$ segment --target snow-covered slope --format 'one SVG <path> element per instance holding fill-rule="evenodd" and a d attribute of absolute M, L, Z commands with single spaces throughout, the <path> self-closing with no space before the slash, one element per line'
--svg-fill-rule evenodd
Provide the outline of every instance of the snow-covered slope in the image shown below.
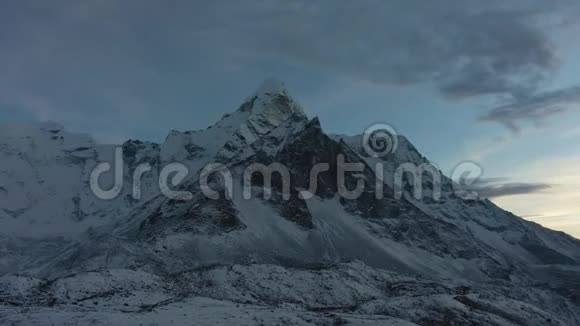
<path fill-rule="evenodd" d="M 94 196 L 89 187 L 89 179 L 91 171 L 99 162 L 112 162 L 116 146 L 108 145 L 98 145 L 88 136 L 67 133 L 60 125 L 50 123 L 37 126 L 29 125 L 8 126 L 0 128 L 0 186 L 0 234 L 13 236 L 40 237 L 72 236 L 83 232 L 92 226 L 106 225 L 116 217 L 124 214 L 135 205 L 125 196 L 121 196 L 113 201 L 105 201 Z M 158 145 L 136 141 L 129 141 L 121 146 L 125 149 L 127 169 L 136 161 L 153 161 L 159 150 Z M 104 175 L 101 182 L 105 189 L 112 183 L 113 174 Z M 144 178 L 144 183 L 152 190 L 152 182 Z M 130 187 L 125 187 L 127 193 Z M 126 179 L 130 180 L 126 173 Z"/>
<path fill-rule="evenodd" d="M 69 134 L 59 125 L 7 126 L 0 133 L 0 254 L 0 274 L 8 275 L 0 279 L 0 317 L 18 323 L 17 312 L 27 308 L 33 321 L 72 319 L 79 323 L 99 319 L 102 323 L 137 324 L 149 320 L 154 310 L 161 324 L 173 313 L 198 308 L 194 318 L 203 318 L 207 324 L 217 322 L 212 314 L 234 309 L 227 322 L 255 323 L 265 306 L 270 310 L 263 323 L 325 324 L 340 322 L 395 325 L 449 325 L 468 322 L 485 325 L 577 325 L 580 311 L 577 305 L 580 274 L 580 241 L 523 220 L 482 199 L 465 200 L 455 195 L 451 179 L 442 178 L 443 195 L 439 202 L 428 198 L 435 182 L 427 173 L 422 182 L 427 193 L 423 201 L 413 197 L 409 186 L 401 200 L 394 197 L 394 172 L 403 163 L 430 163 L 403 137 L 398 137 L 398 151 L 381 159 L 368 156 L 362 145 L 363 136 L 330 136 L 325 133 L 317 118 L 310 120 L 281 82 L 268 80 L 236 110 L 205 130 L 181 132 L 172 131 L 162 145 L 132 140 L 121 145 L 124 155 L 124 186 L 121 194 L 113 200 L 98 199 L 89 188 L 90 171 L 100 162 L 112 162 L 116 146 L 96 144 L 87 136 Z M 159 191 L 158 172 L 166 163 L 184 163 L 189 169 L 189 179 L 179 186 L 193 195 L 189 200 L 165 198 Z M 209 163 L 221 163 L 231 171 L 234 190 L 229 198 L 221 178 L 211 175 L 208 183 L 221 197 L 209 200 L 199 185 L 200 171 Z M 345 176 L 345 189 L 354 189 L 361 179 L 367 186 L 358 198 L 346 199 L 340 196 L 338 155 L 350 163 L 362 163 L 363 170 Z M 251 164 L 267 165 L 281 163 L 288 169 L 289 185 L 274 173 L 271 186 L 264 188 L 265 179 L 244 174 Z M 154 170 L 143 175 L 140 200 L 131 197 L 133 171 L 144 162 Z M 328 168 L 311 180 L 310 171 L 316 163 L 329 163 Z M 246 181 L 252 185 L 252 199 L 245 199 L 241 187 Z M 104 189 L 113 183 L 113 173 L 101 179 Z M 310 196 L 303 196 L 314 180 L 317 187 Z M 377 178 L 377 162 L 383 163 L 383 178 Z"/>
<path fill-rule="evenodd" d="M 565 233 L 549 230 L 537 224 L 522 219 L 498 207 L 490 201 L 485 199 L 464 200 L 453 191 L 458 188 L 451 179 L 442 174 L 441 189 L 443 189 L 441 199 L 436 201 L 430 198 L 434 180 L 430 173 L 424 173 L 422 183 L 425 190 L 423 199 L 419 200 L 415 199 L 411 191 L 405 192 L 405 198 L 430 216 L 455 225 L 465 231 L 475 235 L 478 240 L 508 256 L 510 260 L 520 261 L 528 265 L 561 264 L 578 264 L 580 258 L 579 241 Z M 397 150 L 391 155 L 383 159 L 370 157 L 363 148 L 363 135 L 357 136 L 332 136 L 347 143 L 361 155 L 370 166 L 375 166 L 377 162 L 383 163 L 385 182 L 392 186 L 396 169 L 403 164 L 411 163 L 417 166 L 424 164 L 430 164 L 405 137 L 399 135 Z M 406 184 L 412 184 L 413 180 L 409 179 Z"/>

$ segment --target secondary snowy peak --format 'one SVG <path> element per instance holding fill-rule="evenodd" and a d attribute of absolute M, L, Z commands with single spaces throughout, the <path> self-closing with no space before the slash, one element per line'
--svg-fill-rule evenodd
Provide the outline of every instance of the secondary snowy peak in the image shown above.
<path fill-rule="evenodd" d="M 67 154 L 74 155 L 80 152 L 86 152 L 95 147 L 95 143 L 89 135 L 68 133 L 62 125 L 52 122 L 44 122 L 35 124 L 18 124 L 14 125 L 0 124 L 0 151 L 7 153 L 22 153 L 27 155 L 31 159 L 45 159 L 66 156 Z"/>
<path fill-rule="evenodd" d="M 98 159 L 101 148 L 87 135 L 69 133 L 60 125 L 53 123 L 2 125 L 0 131 L 0 234 L 33 236 L 37 234 L 56 233 L 62 234 L 74 228 L 69 228 L 68 224 L 82 224 L 88 214 L 88 201 L 83 200 L 85 192 L 84 182 L 88 182 L 87 172 Z M 86 225 L 76 231 L 80 232 L 85 229 Z"/>
<path fill-rule="evenodd" d="M 440 174 L 439 186 L 441 191 L 441 200 L 430 200 L 437 179 L 429 173 L 421 174 L 423 195 L 421 199 L 414 198 L 413 192 L 415 179 L 404 178 L 405 198 L 430 216 L 454 225 L 470 233 L 475 234 L 482 243 L 507 255 L 510 260 L 539 265 L 556 263 L 565 265 L 580 262 L 579 241 L 562 233 L 549 231 L 536 224 L 528 222 L 498 207 L 490 201 L 484 198 L 466 200 L 456 194 L 460 186 L 444 174 Z M 363 146 L 364 135 L 349 136 L 335 135 L 335 140 L 344 142 L 361 156 L 371 166 L 381 163 L 385 183 L 390 187 L 394 187 L 396 170 L 407 163 L 413 166 L 421 166 L 425 164 L 432 164 L 412 144 L 408 139 L 399 135 L 397 139 L 398 145 L 394 152 L 381 158 L 370 157 Z"/>

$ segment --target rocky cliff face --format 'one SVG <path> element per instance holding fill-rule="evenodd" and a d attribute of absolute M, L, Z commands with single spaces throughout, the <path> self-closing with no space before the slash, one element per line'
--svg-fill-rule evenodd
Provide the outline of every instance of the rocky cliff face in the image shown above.
<path fill-rule="evenodd" d="M 580 242 L 569 236 L 520 219 L 484 199 L 464 199 L 456 195 L 451 179 L 441 178 L 442 197 L 435 201 L 430 196 L 438 181 L 428 174 L 421 177 L 426 196 L 419 200 L 412 195 L 413 179 L 405 179 L 403 198 L 394 196 L 394 174 L 400 164 L 430 164 L 405 138 L 399 136 L 396 151 L 379 159 L 368 154 L 363 145 L 364 136 L 326 135 L 317 118 L 310 120 L 281 82 L 267 81 L 237 109 L 206 130 L 186 132 L 172 131 L 162 145 L 132 140 L 123 144 L 124 188 L 114 200 L 96 199 L 88 183 L 92 169 L 102 161 L 112 162 L 115 146 L 96 145 L 88 136 L 71 135 L 58 125 L 1 128 L 0 153 L 3 163 L 0 173 L 1 270 L 6 276 L 0 278 L 0 316 L 17 321 L 13 314 L 21 309 L 32 309 L 39 323 L 48 316 L 78 320 L 112 318 L 124 322 L 146 320 L 153 311 L 175 311 L 203 306 L 208 315 L 236 305 L 237 312 L 254 316 L 263 306 L 273 309 L 268 322 L 284 320 L 298 325 L 342 322 L 402 325 L 450 325 L 468 323 L 487 325 L 571 325 L 580 323 L 580 308 L 576 306 L 580 275 Z M 188 168 L 188 177 L 177 189 L 191 193 L 190 198 L 168 198 L 159 191 L 159 173 L 166 164 L 180 162 Z M 220 198 L 209 199 L 199 184 L 208 163 L 218 163 L 231 174 L 232 192 L 217 172 L 208 176 L 209 186 Z M 133 198 L 133 174 L 138 166 L 147 164 L 152 168 L 141 180 L 141 199 Z M 248 166 L 268 166 L 283 165 L 286 171 L 273 173 L 270 181 L 259 173 L 248 175 Z M 341 167 L 338 158 L 363 168 L 345 174 L 343 190 L 337 182 Z M 361 181 L 365 186 L 361 194 L 350 200 L 340 195 L 344 189 L 354 190 Z M 104 188 L 112 185 L 114 175 L 105 175 L 101 181 Z M 325 162 L 327 166 L 311 178 L 312 167 Z M 251 185 L 251 199 L 244 198 L 243 185 Z M 78 314 L 79 309 L 88 309 L 92 314 Z"/>

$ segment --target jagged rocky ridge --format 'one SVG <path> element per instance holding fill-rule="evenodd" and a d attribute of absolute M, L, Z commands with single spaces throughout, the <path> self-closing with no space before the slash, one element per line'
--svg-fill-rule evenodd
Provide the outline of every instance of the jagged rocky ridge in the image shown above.
<path fill-rule="evenodd" d="M 58 125 L 43 125 L 37 128 L 4 128 L 0 135 L 2 161 L 0 222 L 5 231 L 0 240 L 0 265 L 5 276 L 0 279 L 0 318 L 20 323 L 14 314 L 26 308 L 40 324 L 48 316 L 85 322 L 88 318 L 123 324 L 148 320 L 152 312 L 170 312 L 203 308 L 195 318 L 206 318 L 207 324 L 216 324 L 211 315 L 233 309 L 229 320 L 254 325 L 264 306 L 274 310 L 263 318 L 265 323 L 328 324 L 339 322 L 404 325 L 448 325 L 469 323 L 485 325 L 579 325 L 580 241 L 559 232 L 552 231 L 514 216 L 484 199 L 464 200 L 454 195 L 450 179 L 442 178 L 442 200 L 417 200 L 408 192 L 401 201 L 394 199 L 392 179 L 396 167 L 403 163 L 429 163 L 403 136 L 395 153 L 381 159 L 370 157 L 362 147 L 362 136 L 326 135 L 317 118 L 310 121 L 280 82 L 268 81 L 236 110 L 206 130 L 191 132 L 171 132 L 163 145 L 132 140 L 123 144 L 126 180 L 122 195 L 110 202 L 95 198 L 88 187 L 88 176 L 96 163 L 112 159 L 115 146 L 97 145 L 88 137 L 68 134 Z M 141 201 L 131 198 L 132 172 L 141 163 L 149 163 L 155 172 L 171 161 L 186 164 L 191 172 L 187 182 L 180 187 L 193 193 L 192 201 L 169 199 L 159 193 L 156 172 L 144 175 Z M 282 198 L 283 183 L 274 176 L 271 199 L 263 198 L 263 179 L 253 178 L 254 199 L 243 200 L 240 189 L 245 168 L 252 163 L 283 163 L 289 169 L 292 182 L 289 201 Z M 226 198 L 220 178 L 212 178 L 211 186 L 222 194 L 219 200 L 207 199 L 198 186 L 199 170 L 212 161 L 222 163 L 232 172 L 235 188 L 232 198 Z M 363 194 L 353 201 L 338 197 L 336 155 L 343 155 L 347 162 L 366 164 L 363 172 L 346 175 L 346 187 L 352 189 L 361 178 L 367 185 Z M 304 201 L 298 191 L 308 188 L 310 168 L 317 163 L 330 163 L 330 169 L 318 175 L 316 196 Z M 386 185 L 377 191 L 375 166 L 380 161 L 383 165 Z M 434 180 L 426 174 L 422 183 L 426 189 L 432 188 Z M 377 200 L 374 192 L 384 191 L 384 199 Z"/>

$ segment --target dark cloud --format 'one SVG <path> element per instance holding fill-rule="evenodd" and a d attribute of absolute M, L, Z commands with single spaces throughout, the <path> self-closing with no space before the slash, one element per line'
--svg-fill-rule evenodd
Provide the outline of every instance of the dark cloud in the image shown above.
<path fill-rule="evenodd" d="M 551 188 L 552 185 L 544 183 L 532 183 L 510 182 L 509 179 L 503 178 L 490 178 L 486 179 L 480 179 L 475 183 L 469 187 L 469 190 L 477 192 L 481 198 L 496 198 L 517 195 L 523 195 L 537 193 Z"/>
<path fill-rule="evenodd" d="M 545 83 L 558 67 L 558 56 L 538 17 L 553 16 L 570 17 L 575 0 L 515 0 L 508 2 L 501 0 L 392 1 L 374 0 L 348 1 L 344 0 L 248 1 L 134 0 L 60 0 L 48 1 L 23 0 L 15 2 L 4 1 L 0 5 L 0 40 L 3 44 L 0 56 L 0 101 L 22 102 L 14 94 L 46 97 L 57 106 L 73 111 L 83 109 L 79 99 L 106 108 L 107 102 L 101 93 L 118 92 L 124 97 L 136 98 L 152 107 L 173 107 L 188 102 L 191 87 L 206 87 L 212 78 L 241 81 L 247 72 L 269 76 L 275 70 L 300 71 L 324 70 L 328 73 L 385 84 L 407 84 L 432 83 L 446 96 L 452 98 L 507 94 L 516 99 L 530 97 Z M 487 119 L 512 125 L 515 119 L 491 116 Z M 552 114 L 549 110 L 538 115 Z"/>
<path fill-rule="evenodd" d="M 6 34 L 17 26 L 27 37 L 45 41 L 31 46 L 45 45 L 55 52 L 78 51 L 67 55 L 88 55 L 85 51 L 96 50 L 113 55 L 110 59 L 121 61 L 133 55 L 132 59 L 144 65 L 150 64 L 156 69 L 170 69 L 174 58 L 176 66 L 209 53 L 220 53 L 228 59 L 242 62 L 284 58 L 327 67 L 332 71 L 376 82 L 401 83 L 437 82 L 446 95 L 458 97 L 500 93 L 521 94 L 535 88 L 557 65 L 557 57 L 548 39 L 532 21 L 538 12 L 547 13 L 556 10 L 561 0 L 546 5 L 541 2 L 516 0 L 508 6 L 502 1 L 449 0 L 437 3 L 416 0 L 396 1 L 365 0 L 356 2 L 335 0 L 276 2 L 253 0 L 241 2 L 220 0 L 210 1 L 192 1 L 178 0 L 163 2 L 150 0 L 104 1 L 81 1 L 59 0 L 47 2 L 24 0 L 8 6 L 2 13 Z M 32 44 L 24 41 L 20 46 Z"/>
<path fill-rule="evenodd" d="M 240 24 L 239 18 L 231 17 L 225 27 L 236 34 L 237 46 L 253 49 L 304 63 L 318 65 L 338 73 L 379 83 L 409 84 L 434 82 L 445 96 L 457 98 L 493 94 L 508 94 L 519 97 L 532 92 L 553 73 L 558 66 L 558 59 L 550 40 L 532 20 L 540 12 L 555 10 L 556 4 L 548 7 L 532 2 L 517 6 L 518 1 L 508 8 L 501 2 L 492 0 L 483 5 L 479 2 L 450 0 L 445 2 L 407 1 L 361 1 L 357 2 L 343 1 L 293 2 L 280 8 L 266 8 L 257 12 L 253 21 Z"/>
<path fill-rule="evenodd" d="M 574 87 L 566 88 L 553 91 L 539 93 L 495 108 L 485 115 L 479 118 L 482 121 L 489 121 L 501 123 L 510 129 L 515 132 L 519 131 L 518 121 L 527 121 L 538 122 L 547 117 L 564 112 L 574 106 L 580 107 L 580 85 Z"/>

